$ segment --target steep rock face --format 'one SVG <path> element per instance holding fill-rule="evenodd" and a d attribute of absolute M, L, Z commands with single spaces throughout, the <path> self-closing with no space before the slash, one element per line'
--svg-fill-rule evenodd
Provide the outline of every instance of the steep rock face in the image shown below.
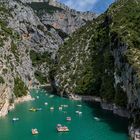
<path fill-rule="evenodd" d="M 75 33 L 71 35 L 70 39 L 65 42 L 63 46 L 59 49 L 58 54 L 58 62 L 56 75 L 55 77 L 56 85 L 61 94 L 84 94 L 98 96 L 102 98 L 103 102 L 112 103 L 119 107 L 126 108 L 130 111 L 130 117 L 133 123 L 131 124 L 135 127 L 140 127 L 140 90 L 139 67 L 140 55 L 139 44 L 140 46 L 139 35 L 140 37 L 139 30 L 140 28 L 138 22 L 140 18 L 139 10 L 140 8 L 140 2 L 136 1 L 126 0 L 128 1 L 119 0 L 109 8 L 107 12 L 98 17 L 95 21 L 88 24 L 80 29 Z"/>
<path fill-rule="evenodd" d="M 77 29 L 82 26 L 88 21 L 90 21 L 96 18 L 97 16 L 96 14 L 88 12 L 78 12 L 75 10 L 71 9 L 68 7 L 56 1 L 47 1 L 43 2 L 35 2 L 27 3 L 35 12 L 40 18 L 42 23 L 46 26 L 52 27 L 58 30 L 61 30 L 67 34 L 69 34 L 73 32 Z M 52 9 L 54 10 L 51 10 Z"/>
<path fill-rule="evenodd" d="M 0 102 L 1 116 L 5 115 L 8 111 L 9 105 L 14 102 L 15 97 L 20 97 L 27 94 L 30 87 L 35 86 L 46 84 L 49 83 L 49 73 L 52 68 L 52 64 L 54 63 L 54 59 L 59 46 L 63 43 L 65 38 L 69 36 L 70 31 L 68 32 L 64 32 L 70 30 L 65 27 L 65 30 L 56 27 L 51 24 L 54 24 L 49 20 L 53 18 L 53 22 L 57 22 L 60 12 L 59 10 L 63 11 L 64 17 L 65 15 L 64 11 L 70 14 L 70 9 L 67 7 L 55 1 L 39 0 L 32 0 L 28 1 L 24 0 L 1 0 L 0 3 L 0 63 L 0 84 L 1 88 L 0 93 Z M 71 23 L 74 29 L 81 27 L 81 26 L 87 22 L 82 23 L 82 19 L 74 20 L 66 14 L 69 22 L 69 27 Z M 40 11 L 42 8 L 40 4 L 45 5 L 45 9 L 49 8 L 48 10 L 41 12 L 43 16 L 40 16 Z M 34 5 L 32 8 L 32 4 L 38 4 L 39 11 L 34 9 Z M 44 15 L 51 17 L 48 21 L 46 16 L 46 21 Z M 62 22 L 59 23 L 61 27 L 65 24 Z M 93 13 L 91 19 L 96 18 Z M 79 24 L 77 26 L 76 24 L 77 20 Z M 8 110 L 4 112 L 3 110 Z M 90 15 L 90 13 L 86 15 Z"/>

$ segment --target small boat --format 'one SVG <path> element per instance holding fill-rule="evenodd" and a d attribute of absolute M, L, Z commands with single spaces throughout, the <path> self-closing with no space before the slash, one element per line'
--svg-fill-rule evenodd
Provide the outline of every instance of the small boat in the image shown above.
<path fill-rule="evenodd" d="M 42 108 L 38 108 L 35 110 L 40 111 L 42 110 Z"/>
<path fill-rule="evenodd" d="M 36 96 L 37 99 L 39 99 L 39 96 Z"/>
<path fill-rule="evenodd" d="M 77 104 L 77 107 L 81 107 L 83 106 L 79 104 L 78 106 Z"/>
<path fill-rule="evenodd" d="M 70 129 L 66 126 L 62 126 L 61 124 L 58 124 L 56 128 L 58 132 L 68 132 L 69 130 Z"/>
<path fill-rule="evenodd" d="M 80 115 L 82 114 L 82 112 L 78 111 L 75 112 Z"/>
<path fill-rule="evenodd" d="M 68 105 L 63 105 L 63 107 L 68 107 Z"/>
<path fill-rule="evenodd" d="M 52 98 L 55 96 L 53 95 L 51 95 L 48 97 Z"/>
<path fill-rule="evenodd" d="M 50 110 L 54 110 L 54 107 L 50 107 Z"/>
<path fill-rule="evenodd" d="M 48 96 L 48 93 L 44 94 L 47 96 Z"/>
<path fill-rule="evenodd" d="M 43 104 L 48 105 L 48 103 L 46 102 Z"/>
<path fill-rule="evenodd" d="M 79 113 L 77 114 L 81 115 L 83 113 L 79 111 Z"/>
<path fill-rule="evenodd" d="M 32 135 L 37 135 L 39 133 L 37 129 L 35 128 L 30 131 L 32 131 Z"/>
<path fill-rule="evenodd" d="M 95 117 L 93 118 L 97 121 L 99 121 L 101 120 L 97 117 Z"/>
<path fill-rule="evenodd" d="M 30 108 L 29 111 L 36 112 L 38 110 L 35 108 Z"/>
<path fill-rule="evenodd" d="M 16 121 L 20 120 L 18 119 L 20 118 L 14 118 L 11 120 Z"/>
<path fill-rule="evenodd" d="M 71 121 L 71 117 L 67 117 L 66 119 L 67 121 Z"/>
<path fill-rule="evenodd" d="M 59 110 L 62 110 L 64 108 L 60 107 L 59 106 Z"/>
<path fill-rule="evenodd" d="M 79 111 L 75 111 L 75 113 L 79 114 Z"/>

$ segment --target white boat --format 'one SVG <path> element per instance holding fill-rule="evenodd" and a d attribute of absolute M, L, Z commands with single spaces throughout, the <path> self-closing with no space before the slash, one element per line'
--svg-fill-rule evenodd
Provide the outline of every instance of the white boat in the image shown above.
<path fill-rule="evenodd" d="M 67 121 L 71 121 L 71 117 L 67 117 L 66 119 Z"/>
<path fill-rule="evenodd" d="M 42 108 L 38 108 L 35 110 L 40 111 L 42 110 Z"/>
<path fill-rule="evenodd" d="M 16 121 L 20 120 L 18 119 L 20 118 L 14 118 L 11 120 Z"/>
<path fill-rule="evenodd" d="M 56 128 L 58 132 L 68 132 L 69 130 L 70 129 L 66 126 L 62 126 L 61 124 L 58 124 Z"/>
<path fill-rule="evenodd" d="M 48 103 L 46 102 L 43 104 L 48 105 Z"/>
<path fill-rule="evenodd" d="M 39 99 L 39 96 L 36 96 L 37 99 Z"/>
<path fill-rule="evenodd" d="M 97 117 L 95 117 L 93 118 L 97 121 L 99 121 L 101 120 Z"/>
<path fill-rule="evenodd" d="M 32 134 L 33 135 L 37 135 L 39 133 L 37 129 L 35 128 L 31 130 Z"/>
<path fill-rule="evenodd" d="M 83 113 L 80 111 L 76 111 L 77 114 L 81 115 Z"/>
<path fill-rule="evenodd" d="M 55 96 L 53 95 L 51 95 L 48 97 L 52 98 Z"/>
<path fill-rule="evenodd" d="M 63 105 L 63 107 L 68 107 L 68 105 Z"/>
<path fill-rule="evenodd" d="M 75 113 L 79 114 L 79 111 L 75 111 Z"/>
<path fill-rule="evenodd" d="M 59 110 L 62 110 L 64 108 L 60 107 L 59 106 Z"/>
<path fill-rule="evenodd" d="M 54 110 L 54 107 L 50 107 L 50 110 Z"/>
<path fill-rule="evenodd" d="M 83 106 L 79 104 L 79 105 L 76 106 L 81 107 Z"/>
<path fill-rule="evenodd" d="M 81 115 L 83 113 L 79 111 L 79 113 L 77 114 Z"/>

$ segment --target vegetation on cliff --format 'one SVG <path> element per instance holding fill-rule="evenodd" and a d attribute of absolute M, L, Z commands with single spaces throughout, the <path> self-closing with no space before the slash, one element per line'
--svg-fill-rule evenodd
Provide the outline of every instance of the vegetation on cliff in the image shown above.
<path fill-rule="evenodd" d="M 37 2 L 33 2 L 29 4 L 28 4 L 32 9 L 36 11 L 37 15 L 40 16 L 46 12 L 52 14 L 57 11 L 61 11 L 64 9 L 61 9 L 61 8 L 50 5 L 49 6 L 49 2 L 39 2 L 35 3 Z"/>
<path fill-rule="evenodd" d="M 25 95 L 27 95 L 28 89 L 27 87 L 21 79 L 22 78 L 16 77 L 14 80 L 14 93 L 16 97 L 21 97 Z"/>
<path fill-rule="evenodd" d="M 134 65 L 133 69 L 133 73 L 138 71 L 139 65 L 138 61 L 140 56 L 139 53 L 139 30 L 140 28 L 138 23 L 140 18 L 140 2 L 136 1 L 126 0 L 128 1 L 120 0 L 110 6 L 110 7 L 105 13 L 101 15 L 94 21 L 88 24 L 80 29 L 69 38 L 59 50 L 58 55 L 58 63 L 57 68 L 56 81 L 58 81 L 60 91 L 63 91 L 68 93 L 89 94 L 99 96 L 106 101 L 114 103 L 119 106 L 123 107 L 127 107 L 127 94 L 124 88 L 124 83 L 120 81 L 117 83 L 115 80 L 115 76 L 122 78 L 124 67 L 123 63 Z M 121 58 L 114 58 L 116 57 L 114 53 L 118 51 L 119 54 L 119 49 L 123 49 L 123 45 L 125 52 L 122 51 L 118 57 Z M 120 67 L 120 62 L 123 67 Z M 126 51 L 125 46 L 127 46 Z"/>

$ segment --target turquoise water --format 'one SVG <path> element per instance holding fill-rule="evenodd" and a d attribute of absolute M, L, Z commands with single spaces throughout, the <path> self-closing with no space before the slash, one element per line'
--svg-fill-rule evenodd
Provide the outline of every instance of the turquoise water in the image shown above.
<path fill-rule="evenodd" d="M 27 102 L 20 104 L 16 105 L 16 108 L 12 111 L 4 118 L 0 119 L 0 140 L 128 140 L 127 133 L 127 122 L 126 120 L 113 115 L 111 112 L 104 111 L 100 109 L 98 105 L 89 104 L 77 101 L 71 101 L 67 99 L 54 96 L 53 98 L 49 98 L 49 94 L 47 97 L 43 92 L 36 93 L 33 91 L 32 95 L 36 97 L 38 94 L 39 98 L 34 101 Z M 56 125 L 59 123 L 68 126 L 71 132 L 61 133 L 56 132 Z M 32 128 L 37 128 L 39 132 L 39 135 L 34 136 L 30 133 Z M 42 108 L 42 111 L 35 112 L 31 112 L 28 110 L 32 107 Z M 63 111 L 59 111 L 58 108 L 62 104 L 66 104 L 70 107 L 63 109 Z M 19 117 L 20 120 L 14 123 L 12 121 L 12 117 Z M 74 112 L 78 109 L 84 113 L 80 116 Z M 67 122 L 65 118 L 69 116 L 73 117 L 71 122 Z M 54 106 L 54 111 L 50 111 L 50 106 Z M 82 107 L 77 107 L 78 103 L 82 105 Z M 99 117 L 100 121 L 95 119 L 94 117 Z M 48 102 L 48 106 L 43 105 L 46 102 Z"/>

